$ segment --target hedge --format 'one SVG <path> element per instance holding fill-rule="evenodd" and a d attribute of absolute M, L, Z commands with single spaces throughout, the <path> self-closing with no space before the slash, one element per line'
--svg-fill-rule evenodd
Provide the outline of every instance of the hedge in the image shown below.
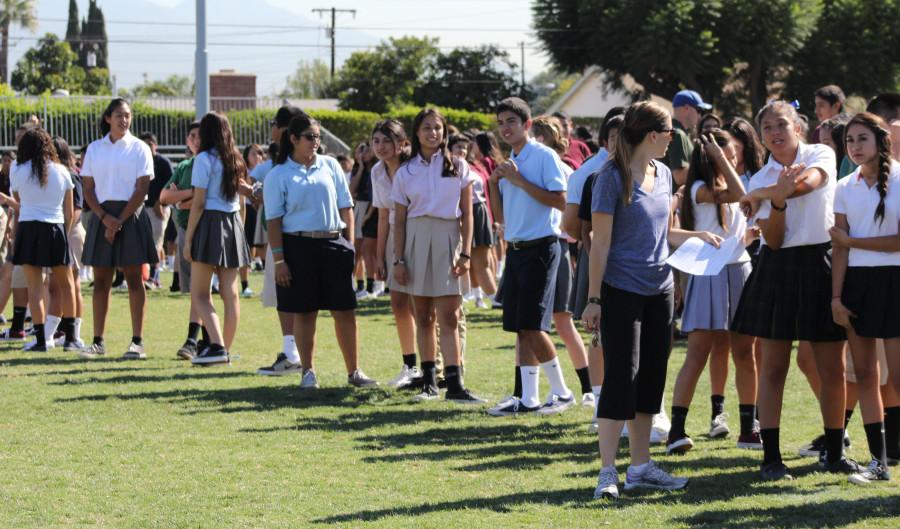
<path fill-rule="evenodd" d="M 98 136 L 97 122 L 109 99 L 99 98 L 92 101 L 80 98 L 52 97 L 42 98 L 0 97 L 0 144 L 7 146 L 12 145 L 16 127 L 33 114 L 45 120 L 45 125 L 51 133 L 63 136 L 74 146 L 82 146 Z M 389 116 L 402 121 L 409 132 L 414 118 L 420 109 L 410 106 L 397 109 L 385 116 L 370 112 L 348 110 L 310 110 L 309 113 L 327 129 L 351 147 L 367 139 L 377 121 Z M 181 145 L 194 115 L 193 111 L 158 109 L 139 100 L 133 103 L 134 121 L 131 130 L 137 134 L 144 131 L 154 132 L 162 145 Z M 236 140 L 239 144 L 254 143 L 266 144 L 269 140 L 269 122 L 275 115 L 275 109 L 227 110 Z M 440 108 L 450 123 L 462 130 L 473 128 L 487 130 L 495 128 L 494 115 L 455 109 Z"/>

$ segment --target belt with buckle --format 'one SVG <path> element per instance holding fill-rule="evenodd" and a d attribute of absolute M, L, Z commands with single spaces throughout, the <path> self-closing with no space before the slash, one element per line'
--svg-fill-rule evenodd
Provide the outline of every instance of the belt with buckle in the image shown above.
<path fill-rule="evenodd" d="M 508 241 L 507 246 L 514 250 L 516 250 L 558 242 L 558 236 L 548 236 L 542 238 L 525 241 Z"/>
<path fill-rule="evenodd" d="M 286 235 L 298 236 L 307 238 L 320 239 L 336 239 L 340 237 L 342 233 L 339 231 L 300 231 L 298 232 L 286 233 Z"/>

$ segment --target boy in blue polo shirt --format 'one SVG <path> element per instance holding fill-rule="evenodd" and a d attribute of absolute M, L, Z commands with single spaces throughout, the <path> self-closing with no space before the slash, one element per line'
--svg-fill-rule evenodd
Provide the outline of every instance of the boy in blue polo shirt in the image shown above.
<path fill-rule="evenodd" d="M 504 226 L 504 236 L 508 244 L 503 286 L 503 329 L 517 334 L 517 387 L 514 395 L 488 411 L 491 415 L 500 416 L 531 412 L 547 414 L 559 413 L 575 404 L 574 396 L 565 383 L 550 334 L 556 278 L 560 259 L 558 239 L 561 235 L 560 225 L 565 204 L 566 176 L 562 162 L 553 150 L 528 137 L 531 121 L 531 110 L 522 99 L 511 97 L 499 102 L 497 116 L 500 134 L 513 149 L 510 160 L 501 164 L 490 177 L 493 217 Z M 551 387 L 551 394 L 542 406 L 538 396 L 539 376 L 538 363 L 543 368 Z"/>

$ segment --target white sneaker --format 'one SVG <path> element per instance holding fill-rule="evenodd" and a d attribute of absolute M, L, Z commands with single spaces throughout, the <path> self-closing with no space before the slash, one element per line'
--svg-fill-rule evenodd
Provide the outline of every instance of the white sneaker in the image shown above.
<path fill-rule="evenodd" d="M 612 499 L 614 500 L 619 498 L 618 483 L 618 473 L 614 466 L 601 468 L 598 479 L 598 483 L 594 493 L 594 499 Z"/>
<path fill-rule="evenodd" d="M 730 430 L 727 421 L 728 413 L 723 413 L 716 416 L 711 422 L 710 430 L 708 434 L 708 438 L 714 439 L 723 438 L 729 436 Z"/>
<path fill-rule="evenodd" d="M 562 413 L 571 407 L 575 404 L 575 395 L 570 393 L 569 397 L 562 397 L 556 394 L 550 394 L 544 404 L 539 408 L 538 413 L 544 415 L 550 415 Z"/>
<path fill-rule="evenodd" d="M 489 308 L 483 297 L 479 297 L 481 298 L 476 298 L 475 303 L 475 307 L 479 309 L 485 309 Z"/>
<path fill-rule="evenodd" d="M 587 429 L 589 434 L 592 435 L 597 435 L 599 427 L 598 426 L 598 422 L 597 418 L 593 418 L 591 422 L 589 424 Z"/>
<path fill-rule="evenodd" d="M 471 289 L 470 291 L 463 295 L 463 302 L 470 302 L 475 301 L 476 297 L 474 292 Z"/>
<path fill-rule="evenodd" d="M 583 394 L 581 404 L 583 407 L 592 408 L 596 408 L 596 398 L 593 392 L 588 392 Z"/>
<path fill-rule="evenodd" d="M 142 360 L 146 359 L 146 355 L 144 351 L 143 345 L 139 345 L 132 342 L 126 351 L 122 356 L 122 360 Z"/>
<path fill-rule="evenodd" d="M 677 490 L 686 487 L 688 482 L 688 478 L 677 478 L 672 476 L 657 466 L 653 460 L 650 460 L 641 472 L 636 472 L 632 466 L 627 469 L 624 489 L 631 490 L 641 488 L 645 489 L 666 490 Z"/>
<path fill-rule="evenodd" d="M 396 388 L 407 385 L 415 378 L 419 378 L 423 375 L 417 366 L 410 367 L 403 365 L 399 374 L 388 382 L 388 386 Z"/>
<path fill-rule="evenodd" d="M 254 295 L 254 291 L 248 287 L 241 292 L 241 296 L 245 298 L 249 298 L 253 296 Z"/>
<path fill-rule="evenodd" d="M 300 389 L 315 389 L 319 388 L 319 386 L 316 374 L 313 369 L 306 369 L 303 374 L 300 385 Z"/>
<path fill-rule="evenodd" d="M 379 297 L 385 294 L 385 283 L 382 281 L 376 281 L 374 287 L 373 294 L 372 292 L 372 297 Z"/>
<path fill-rule="evenodd" d="M 373 295 L 366 290 L 364 289 L 357 292 L 356 295 L 357 300 L 360 301 L 368 300 L 373 298 Z"/>
<path fill-rule="evenodd" d="M 671 427 L 671 422 L 663 410 L 660 413 L 656 414 L 652 417 L 652 422 L 650 438 L 650 443 L 655 444 L 663 443 L 667 442 L 669 431 Z"/>

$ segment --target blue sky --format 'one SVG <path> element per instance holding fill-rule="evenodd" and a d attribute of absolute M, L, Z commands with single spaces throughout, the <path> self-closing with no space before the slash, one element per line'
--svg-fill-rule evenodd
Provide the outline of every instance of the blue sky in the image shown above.
<path fill-rule="evenodd" d="M 531 32 L 530 0 L 322 0 L 207 0 L 208 18 L 209 65 L 211 71 L 228 68 L 257 74 L 257 94 L 262 95 L 274 94 L 284 87 L 286 77 L 294 71 L 298 60 L 330 60 L 329 40 L 324 29 L 330 22 L 330 17 L 320 17 L 311 11 L 316 8 L 356 9 L 355 17 L 348 13 L 338 14 L 337 59 L 339 64 L 354 51 L 375 45 L 382 39 L 407 35 L 439 37 L 441 46 L 470 46 L 493 43 L 509 49 L 512 59 L 519 63 L 518 42 L 526 41 L 525 74 L 530 78 L 546 67 L 546 59 L 536 48 L 536 42 Z M 144 78 L 159 79 L 174 73 L 193 76 L 195 0 L 98 0 L 107 21 L 111 72 L 120 87 L 132 87 Z M 10 28 L 10 71 L 28 48 L 35 45 L 35 38 L 49 32 L 64 36 L 69 0 L 38 0 L 39 29 L 34 35 L 18 27 Z M 88 0 L 78 0 L 80 15 L 86 16 Z M 252 43 L 259 46 L 218 45 L 214 43 Z"/>

